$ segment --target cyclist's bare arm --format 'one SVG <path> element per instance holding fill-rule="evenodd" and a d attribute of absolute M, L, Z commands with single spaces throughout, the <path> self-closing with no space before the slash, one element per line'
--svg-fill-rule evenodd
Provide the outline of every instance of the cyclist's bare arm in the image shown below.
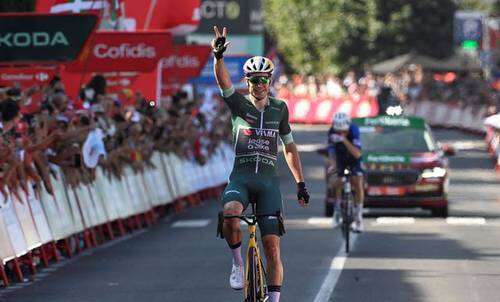
<path fill-rule="evenodd" d="M 292 143 L 284 144 L 284 153 L 286 161 L 293 175 L 296 182 L 303 182 L 304 180 L 302 168 L 299 154 L 297 148 L 296 144 L 294 142 L 290 142 Z"/>
<path fill-rule="evenodd" d="M 223 90 L 228 89 L 232 87 L 232 83 L 223 58 L 217 59 L 214 55 L 214 72 L 217 83 L 219 87 Z M 214 26 L 215 37 L 212 41 L 212 49 L 216 52 L 218 48 L 222 47 L 226 48 L 230 43 L 225 41 L 227 35 L 227 28 L 224 26 L 222 35 L 217 27 L 218 26 Z M 220 45 L 221 42 L 224 45 Z"/>
<path fill-rule="evenodd" d="M 349 140 L 345 139 L 344 138 L 343 142 L 349 152 L 357 159 L 358 159 L 361 157 L 361 153 L 360 149 L 353 145 Z"/>

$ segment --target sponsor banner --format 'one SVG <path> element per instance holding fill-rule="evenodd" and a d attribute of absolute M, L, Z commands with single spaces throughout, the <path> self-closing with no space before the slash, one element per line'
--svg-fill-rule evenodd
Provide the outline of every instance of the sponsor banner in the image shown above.
<path fill-rule="evenodd" d="M 112 93 L 121 94 L 126 89 L 130 89 L 131 93 L 138 91 L 142 93 L 145 98 L 150 99 L 156 99 L 156 82 L 157 74 L 156 70 L 149 72 L 122 72 L 100 73 L 106 78 L 107 84 L 107 92 Z M 61 77 L 66 89 L 67 94 L 74 99 L 77 99 L 80 87 L 88 83 L 95 74 L 96 73 L 85 73 L 87 74 L 72 72 L 68 72 L 62 69 L 61 73 Z M 127 103 L 126 99 L 120 98 L 121 101 Z"/>
<path fill-rule="evenodd" d="M 107 93 L 121 93 L 125 89 L 131 89 L 135 87 L 135 83 L 141 74 L 137 72 L 113 72 L 111 73 L 105 73 L 101 74 L 106 78 L 106 88 Z M 92 74 L 93 77 L 96 74 Z"/>
<path fill-rule="evenodd" d="M 241 81 L 244 76 L 243 71 L 243 66 L 245 62 L 250 56 L 245 55 L 243 56 L 230 56 L 224 57 L 224 61 L 232 82 L 235 84 Z M 196 78 L 190 80 L 190 83 L 194 84 L 217 85 L 213 72 L 214 68 L 213 59 L 211 55 L 204 67 L 201 71 L 200 75 Z"/>
<path fill-rule="evenodd" d="M 200 24 L 197 31 L 194 33 L 205 34 L 213 34 L 213 26 L 219 26 L 223 25 L 227 27 L 232 35 L 262 34 L 264 29 L 263 22 L 263 13 L 261 7 L 261 0 L 254 0 L 250 1 L 246 0 L 201 0 L 200 12 L 201 18 Z"/>
<path fill-rule="evenodd" d="M 166 0 L 146 1 L 148 2 L 133 0 L 121 0 L 125 9 L 125 17 L 129 20 L 133 20 L 134 26 L 133 30 L 148 30 L 157 29 L 162 30 L 166 29 L 175 35 L 184 35 L 193 31 L 197 28 L 200 21 L 200 0 L 185 0 L 181 1 L 175 0 Z"/>
<path fill-rule="evenodd" d="M 278 130 L 272 129 L 263 129 L 248 127 L 244 127 L 240 126 L 237 131 L 235 153 L 237 157 L 243 156 L 260 155 L 275 160 L 277 159 L 278 143 L 278 136 L 279 138 Z"/>
<path fill-rule="evenodd" d="M 0 62 L 5 63 L 35 63 L 67 62 L 76 60 L 89 36 L 97 23 L 98 17 L 93 14 L 81 14 L 49 15 L 29 13 L 27 14 L 2 14 L 0 20 Z"/>
<path fill-rule="evenodd" d="M 82 53 L 77 62 L 73 64 L 68 65 L 67 70 L 71 72 L 106 72 L 129 71 L 150 71 L 156 68 L 158 62 L 171 48 L 172 39 L 170 34 L 165 32 L 117 32 L 105 31 L 94 33 L 90 40 L 91 42 Z"/>
<path fill-rule="evenodd" d="M 379 126 L 382 127 L 404 127 L 421 129 L 425 129 L 425 121 L 420 118 L 401 116 L 376 116 L 378 117 L 364 118 L 358 118 L 353 120 L 354 123 L 360 126 L 373 127 Z"/>
<path fill-rule="evenodd" d="M 10 86 L 19 85 L 22 90 L 26 89 L 33 86 L 43 86 L 47 84 L 53 78 L 56 73 L 56 67 L 10 67 L 8 68 L 0 68 L 0 86 Z"/>
<path fill-rule="evenodd" d="M 374 152 L 370 152 L 368 153 L 363 155 L 363 161 L 368 164 L 371 163 L 375 163 L 396 164 L 410 164 L 410 155 L 405 153 L 396 153 L 398 154 L 392 153 Z"/>
<path fill-rule="evenodd" d="M 168 55 L 167 55 L 161 59 L 160 65 L 162 69 L 162 83 L 184 83 L 189 79 L 194 78 L 199 76 L 201 71 L 207 63 L 209 57 L 211 52 L 211 47 L 203 45 L 185 45 L 181 46 L 175 46 Z M 212 75 L 213 77 L 213 70 Z"/>
<path fill-rule="evenodd" d="M 167 30 L 173 34 L 178 35 L 184 35 L 195 30 L 200 20 L 199 8 L 200 4 L 200 0 L 185 0 L 181 1 L 173 0 L 151 0 L 147 1 L 127 0 L 37 0 L 36 11 L 45 13 L 78 12 L 95 12 L 101 15 L 100 29 L 108 29 L 134 31 L 139 30 Z"/>

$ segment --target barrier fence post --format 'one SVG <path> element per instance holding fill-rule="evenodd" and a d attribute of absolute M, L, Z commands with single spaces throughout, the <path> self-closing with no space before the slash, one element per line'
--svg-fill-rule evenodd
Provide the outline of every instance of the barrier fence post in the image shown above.
<path fill-rule="evenodd" d="M 3 281 L 4 287 L 8 287 L 9 285 L 9 281 L 5 272 L 5 269 L 3 263 L 0 262 L 0 273 L 2 281 Z"/>

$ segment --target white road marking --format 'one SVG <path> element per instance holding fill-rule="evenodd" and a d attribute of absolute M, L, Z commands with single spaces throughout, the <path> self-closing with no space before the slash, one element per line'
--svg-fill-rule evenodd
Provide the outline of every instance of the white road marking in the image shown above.
<path fill-rule="evenodd" d="M 482 225 L 486 224 L 486 219 L 482 217 L 448 217 L 446 220 L 447 223 L 453 225 Z"/>
<path fill-rule="evenodd" d="M 298 151 L 301 152 L 314 152 L 319 149 L 327 147 L 326 146 L 326 144 L 298 144 L 297 147 Z M 281 152 L 283 149 L 282 145 L 279 145 L 278 148 L 278 152 Z"/>
<path fill-rule="evenodd" d="M 405 225 L 414 224 L 415 222 L 415 218 L 411 217 L 380 217 L 376 219 L 375 224 L 380 225 Z"/>
<path fill-rule="evenodd" d="M 346 261 L 348 256 L 345 251 L 343 244 L 337 254 L 333 259 L 330 266 L 329 272 L 325 279 L 319 291 L 314 300 L 314 302 L 325 302 L 329 301 L 332 293 L 337 283 Z M 354 247 L 355 242 L 357 238 L 357 234 L 352 234 L 351 249 Z"/>
<path fill-rule="evenodd" d="M 208 224 L 210 224 L 211 219 L 198 219 L 196 220 L 184 220 L 176 221 L 176 222 L 172 224 L 172 228 L 199 228 L 208 226 Z"/>
<path fill-rule="evenodd" d="M 313 225 L 327 225 L 332 226 L 332 218 L 320 217 L 312 217 L 308 219 L 307 218 L 307 223 Z"/>

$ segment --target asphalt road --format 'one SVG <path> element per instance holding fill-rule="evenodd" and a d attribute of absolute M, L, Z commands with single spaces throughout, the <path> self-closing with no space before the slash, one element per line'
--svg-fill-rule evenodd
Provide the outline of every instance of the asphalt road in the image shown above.
<path fill-rule="evenodd" d="M 284 197 L 287 232 L 282 241 L 282 253 L 285 270 L 285 278 L 281 300 L 302 302 L 347 301 L 497 301 L 500 294 L 500 223 L 500 178 L 493 171 L 480 137 L 449 130 L 436 131 L 437 140 L 454 143 L 461 150 L 451 159 L 450 217 L 462 217 L 448 220 L 431 218 L 426 211 L 369 211 L 365 224 L 366 232 L 357 237 L 352 251 L 346 258 L 342 251 L 342 238 L 338 230 L 332 230 L 328 220 L 323 219 L 323 200 L 325 188 L 323 180 L 323 159 L 312 150 L 323 143 L 326 127 L 307 129 L 302 126 L 295 126 L 295 140 L 299 143 L 306 177 L 312 200 L 308 209 L 300 208 L 295 200 L 295 185 L 284 163 L 280 162 L 281 186 Z M 231 257 L 225 242 L 216 238 L 216 214 L 221 206 L 214 200 L 175 216 L 170 216 L 150 229 L 111 243 L 40 272 L 34 281 L 15 285 L 8 289 L 0 289 L 0 301 L 56 302 L 61 301 L 83 302 L 106 301 L 163 301 L 189 302 L 194 301 L 241 301 L 242 293 L 231 290 L 228 285 Z"/>

